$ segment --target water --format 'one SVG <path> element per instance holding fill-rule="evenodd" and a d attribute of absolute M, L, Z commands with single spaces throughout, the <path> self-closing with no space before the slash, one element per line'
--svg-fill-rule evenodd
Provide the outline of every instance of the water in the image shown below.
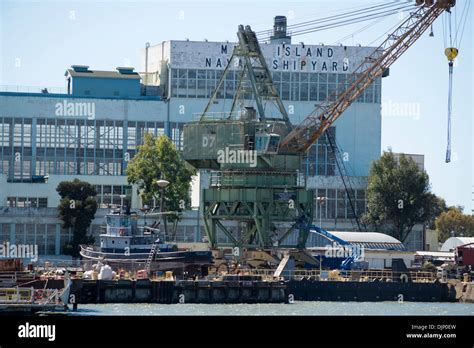
<path fill-rule="evenodd" d="M 245 315 L 265 316 L 272 315 L 282 315 L 286 316 L 299 315 L 333 316 L 356 315 L 360 316 L 369 315 L 391 315 L 402 316 L 406 315 L 449 316 L 459 315 L 464 316 L 474 316 L 474 304 L 462 303 L 440 303 L 406 302 L 402 303 L 394 302 L 296 302 L 292 304 L 172 304 L 168 305 L 158 304 L 100 304 L 78 305 L 78 311 L 73 315 L 130 315 L 161 316 L 169 315 L 178 316 L 209 316 L 230 315 L 234 316 Z"/>

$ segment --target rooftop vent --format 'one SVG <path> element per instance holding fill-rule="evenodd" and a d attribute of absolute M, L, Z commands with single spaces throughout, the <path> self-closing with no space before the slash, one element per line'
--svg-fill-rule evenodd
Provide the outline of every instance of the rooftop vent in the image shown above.
<path fill-rule="evenodd" d="M 72 69 L 76 72 L 89 72 L 89 66 L 85 65 L 71 65 Z"/>
<path fill-rule="evenodd" d="M 117 71 L 121 74 L 136 74 L 136 72 L 134 72 L 134 68 L 132 67 L 116 67 Z"/>

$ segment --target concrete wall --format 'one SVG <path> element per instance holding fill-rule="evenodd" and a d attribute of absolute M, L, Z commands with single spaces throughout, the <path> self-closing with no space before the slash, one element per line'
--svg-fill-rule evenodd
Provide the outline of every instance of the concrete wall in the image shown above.
<path fill-rule="evenodd" d="M 167 121 L 167 107 L 166 103 L 155 98 L 146 97 L 129 99 L 120 98 L 100 98 L 76 97 L 68 95 L 58 95 L 15 93 L 0 92 L 0 116 L 7 117 L 24 117 L 33 118 L 37 117 L 56 118 L 58 117 L 67 118 L 72 116 L 57 115 L 57 105 L 66 103 L 93 103 L 95 112 L 95 119 L 125 120 L 148 121 L 146 120 L 161 121 Z"/>

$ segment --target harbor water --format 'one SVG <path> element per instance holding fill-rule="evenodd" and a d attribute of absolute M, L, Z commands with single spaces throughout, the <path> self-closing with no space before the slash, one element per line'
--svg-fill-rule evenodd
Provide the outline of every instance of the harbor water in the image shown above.
<path fill-rule="evenodd" d="M 171 304 L 167 305 L 159 304 L 89 304 L 79 305 L 78 311 L 72 315 L 103 315 L 107 316 L 114 315 L 177 316 L 223 316 L 227 315 L 236 316 L 246 315 L 265 316 L 273 315 L 292 316 L 365 316 L 383 316 L 387 315 L 396 316 L 416 316 L 420 315 L 433 316 L 474 316 L 474 304 L 468 303 L 459 303 L 397 302 L 301 302 L 290 304 Z"/>

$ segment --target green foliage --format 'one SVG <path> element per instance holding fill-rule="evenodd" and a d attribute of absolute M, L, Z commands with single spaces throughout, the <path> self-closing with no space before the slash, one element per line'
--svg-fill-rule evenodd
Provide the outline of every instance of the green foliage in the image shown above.
<path fill-rule="evenodd" d="M 161 200 L 161 194 L 163 194 L 164 206 L 164 211 L 173 211 L 178 212 L 184 209 L 183 202 L 186 207 L 189 203 L 189 192 L 192 176 L 196 175 L 196 170 L 183 160 L 179 152 L 169 138 L 164 135 L 155 137 L 147 132 L 144 137 L 144 144 L 138 147 L 138 152 L 128 164 L 126 170 L 129 183 L 138 185 L 139 191 L 143 202 L 148 202 L 154 199 L 158 205 Z M 160 179 L 168 180 L 170 183 L 164 190 L 159 187 L 156 181 Z M 175 220 L 178 216 L 168 216 L 168 219 Z"/>
<path fill-rule="evenodd" d="M 416 224 L 421 223 L 431 223 L 439 210 L 443 209 L 443 201 L 430 192 L 429 177 L 425 171 L 420 171 L 417 165 L 412 158 L 403 155 L 397 160 L 391 150 L 384 153 L 379 160 L 373 162 L 369 174 L 367 194 L 367 212 L 362 219 L 364 223 L 375 225 L 403 242 Z"/>
<path fill-rule="evenodd" d="M 466 237 L 474 237 L 474 216 L 470 215 L 463 214 L 463 209 L 460 207 L 451 207 L 446 212 L 441 213 L 435 222 L 436 228 L 439 234 L 439 238 L 442 243 L 451 236 L 451 232 L 453 232 L 454 236 L 461 236 L 461 234 Z"/>
<path fill-rule="evenodd" d="M 433 230 L 436 229 L 435 222 L 437 218 L 441 215 L 441 213 L 448 211 L 449 207 L 447 206 L 446 201 L 442 198 L 432 194 L 432 206 L 431 213 L 426 225 L 428 226 L 428 228 Z"/>
<path fill-rule="evenodd" d="M 94 187 L 88 183 L 75 178 L 73 181 L 64 181 L 60 183 L 56 189 L 61 198 L 59 205 L 58 204 L 59 218 L 63 221 L 62 228 L 73 228 L 73 239 L 71 243 L 65 246 L 65 253 L 77 258 L 79 255 L 79 244 L 90 244 L 94 243 L 94 239 L 91 235 L 87 235 L 87 231 L 95 215 L 97 208 L 97 203 L 94 198 L 97 194 Z"/>

